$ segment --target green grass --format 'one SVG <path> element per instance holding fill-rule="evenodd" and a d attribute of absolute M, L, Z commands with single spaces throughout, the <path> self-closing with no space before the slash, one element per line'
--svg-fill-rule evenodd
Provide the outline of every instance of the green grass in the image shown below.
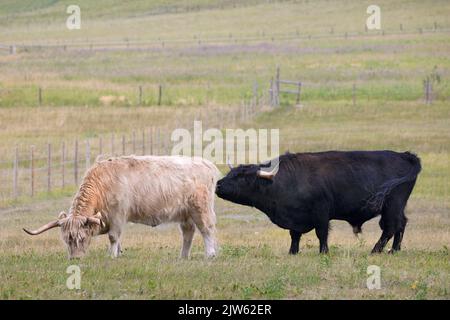
<path fill-rule="evenodd" d="M 367 5 L 348 0 L 332 1 L 223 1 L 219 0 L 169 1 L 78 1 L 82 11 L 82 30 L 69 32 L 65 27 L 67 1 L 39 0 L 5 1 L 0 3 L 0 43 L 20 45 L 16 56 L 0 51 L 0 196 L 0 299 L 169 299 L 173 298 L 274 299 L 450 299 L 448 252 L 450 217 L 450 71 L 449 2 L 442 0 L 424 2 L 416 0 L 380 1 L 383 32 L 364 32 Z M 365 150 L 384 149 L 416 152 L 421 159 L 423 168 L 407 208 L 409 222 L 404 239 L 403 251 L 395 255 L 368 255 L 380 234 L 377 218 L 365 225 L 362 238 L 356 240 L 347 224 L 333 221 L 329 240 L 330 255 L 318 255 L 318 241 L 313 232 L 302 237 L 300 255 L 288 256 L 289 234 L 273 225 L 259 211 L 216 200 L 220 254 L 215 260 L 205 260 L 200 236 L 196 236 L 191 260 L 178 259 L 181 240 L 176 226 L 153 228 L 128 224 L 123 241 L 124 255 L 114 261 L 107 256 L 107 236 L 96 238 L 85 260 L 69 261 L 57 230 L 35 237 L 28 237 L 20 228 L 37 226 L 55 218 L 60 211 L 68 208 L 74 192 L 72 166 L 67 165 L 67 188 L 59 189 L 59 169 L 55 169 L 52 193 L 46 193 L 46 178 L 39 172 L 35 198 L 29 198 L 29 155 L 31 145 L 35 145 L 36 166 L 46 168 L 46 143 L 53 145 L 55 162 L 59 161 L 59 147 L 64 140 L 71 160 L 74 140 L 79 139 L 81 154 L 90 138 L 93 155 L 98 151 L 98 137 L 102 137 L 106 154 L 110 151 L 110 137 L 114 132 L 118 151 L 121 135 L 127 138 L 127 153 L 131 152 L 130 138 L 133 130 L 140 134 L 144 129 L 162 127 L 164 139 L 175 125 L 191 128 L 194 118 L 201 116 L 212 127 L 220 121 L 228 128 L 232 124 L 214 111 L 218 108 L 235 111 L 244 99 L 251 98 L 255 80 L 261 95 L 267 96 L 268 84 L 279 65 L 282 78 L 303 81 L 301 105 L 294 108 L 294 97 L 282 96 L 282 107 L 261 113 L 253 120 L 236 122 L 237 127 L 280 129 L 281 151 Z M 441 82 L 433 84 L 434 104 L 427 106 L 423 102 L 423 81 L 434 69 L 441 75 Z M 11 168 L 16 144 L 20 155 L 19 199 L 11 199 Z M 73 263 L 80 265 L 82 272 L 81 290 L 68 290 L 66 268 Z M 381 266 L 381 290 L 368 290 L 366 285 L 368 265 Z M 99 99 L 109 95 L 126 97 L 124 101 L 104 107 Z M 163 86 L 162 106 L 156 106 L 158 84 Z M 139 86 L 144 87 L 143 106 L 137 107 Z M 38 107 L 38 87 L 43 89 L 42 106 Z M 353 83 L 356 87 L 356 102 L 353 106 Z M 131 45 L 124 51 L 127 39 Z M 439 30 L 432 30 L 435 21 Z"/>
<path fill-rule="evenodd" d="M 445 230 L 434 229 L 433 235 L 427 232 L 430 223 L 417 208 L 428 203 L 415 203 L 410 214 L 410 224 L 405 237 L 404 251 L 393 256 L 384 254 L 374 256 L 367 254 L 380 232 L 375 221 L 368 223 L 363 234 L 366 244 L 353 238 L 349 225 L 334 222 L 330 242 L 331 246 L 330 255 L 318 255 L 318 242 L 312 232 L 302 238 L 302 252 L 296 256 L 289 256 L 287 252 L 289 241 L 288 232 L 278 229 L 259 213 L 240 207 L 235 208 L 232 215 L 220 213 L 231 204 L 217 201 L 219 238 L 222 246 L 219 257 L 213 260 L 205 260 L 200 236 L 196 237 L 191 260 L 177 258 L 181 242 L 179 233 L 175 227 L 153 229 L 139 225 L 128 225 L 124 238 L 124 255 L 114 260 L 107 256 L 107 236 L 100 237 L 94 241 L 88 255 L 82 261 L 68 261 L 57 231 L 53 230 L 39 237 L 28 238 L 19 227 L 38 224 L 55 215 L 47 211 L 52 207 L 56 211 L 64 203 L 68 203 L 68 199 L 38 202 L 33 207 L 1 215 L 2 235 L 2 263 L 0 269 L 0 292 L 3 299 L 59 298 L 82 299 L 204 299 L 208 298 L 223 299 L 293 299 L 303 298 L 310 299 L 375 299 L 449 299 L 449 281 L 448 248 L 437 243 L 445 236 Z M 80 266 L 82 273 L 81 290 L 69 290 L 66 286 L 66 268 L 73 263 Z M 367 268 L 370 264 L 380 266 L 382 287 L 379 291 L 366 289 Z M 435 214 L 448 226 L 448 208 L 441 207 Z M 246 222 L 232 218 L 237 211 L 247 215 Z"/>

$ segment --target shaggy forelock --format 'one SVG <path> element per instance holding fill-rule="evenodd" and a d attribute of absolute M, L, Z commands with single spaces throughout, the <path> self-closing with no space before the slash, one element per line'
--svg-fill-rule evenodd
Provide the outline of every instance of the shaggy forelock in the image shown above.
<path fill-rule="evenodd" d="M 62 234 L 65 241 L 67 243 L 74 241 L 77 247 L 78 247 L 80 243 L 86 239 L 89 235 L 90 229 L 86 224 L 86 217 L 77 215 L 76 216 L 71 215 L 67 219 L 61 226 Z"/>

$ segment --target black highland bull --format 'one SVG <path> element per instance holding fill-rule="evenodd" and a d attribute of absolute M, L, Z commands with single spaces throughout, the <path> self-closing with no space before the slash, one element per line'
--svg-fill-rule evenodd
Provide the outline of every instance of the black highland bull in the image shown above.
<path fill-rule="evenodd" d="M 279 157 L 278 171 L 266 172 L 271 163 L 259 165 L 242 165 L 233 169 L 222 179 L 218 182 L 216 192 L 219 197 L 240 204 L 255 207 L 265 213 L 278 227 L 290 230 L 291 242 L 289 253 L 298 254 L 301 235 L 314 229 L 320 242 L 320 253 L 328 253 L 327 241 L 330 220 L 334 219 L 346 221 L 353 226 L 353 232 L 360 233 L 363 223 L 381 214 L 380 224 L 382 231 L 381 237 L 374 247 L 372 253 L 382 252 L 388 241 L 394 236 L 392 252 L 399 250 L 407 221 L 404 212 L 407 201 L 412 191 L 421 168 L 420 159 L 410 152 L 400 153 L 389 151 L 356 151 L 348 152 L 328 151 L 330 152 L 286 154 Z"/>

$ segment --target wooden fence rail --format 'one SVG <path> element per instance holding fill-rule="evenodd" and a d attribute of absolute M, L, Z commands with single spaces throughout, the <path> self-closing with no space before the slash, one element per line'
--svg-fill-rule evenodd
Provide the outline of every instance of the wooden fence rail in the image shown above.
<path fill-rule="evenodd" d="M 276 72 L 275 80 L 271 79 L 269 89 L 270 99 L 270 103 L 272 107 L 278 107 L 280 104 L 280 93 L 292 94 L 296 96 L 296 104 L 298 105 L 300 102 L 302 83 L 301 81 L 286 80 L 280 79 L 280 67 L 277 67 Z M 282 85 L 296 86 L 296 89 L 285 89 L 281 88 L 281 84 Z"/>
<path fill-rule="evenodd" d="M 131 154 L 150 154 L 159 155 L 170 154 L 172 149 L 171 132 L 176 128 L 182 127 L 192 130 L 193 119 L 183 119 L 184 125 L 178 117 L 171 126 L 145 128 L 141 130 L 134 130 L 127 134 L 120 134 L 121 139 L 117 139 L 117 133 L 112 133 L 107 136 L 101 135 L 95 138 L 83 139 L 76 139 L 71 142 L 65 141 L 48 143 L 44 146 L 32 146 L 26 149 L 18 146 L 14 147 L 12 159 L 5 161 L 0 160 L 0 202 L 21 197 L 33 197 L 41 193 L 49 193 L 72 186 L 78 186 L 81 178 L 85 171 L 89 169 L 94 159 L 101 155 L 106 156 L 117 156 Z M 253 96 L 247 101 L 243 102 L 240 108 L 209 108 L 196 116 L 195 120 L 201 120 L 204 131 L 207 127 L 215 128 L 231 128 L 249 121 L 257 114 L 261 112 L 268 101 L 266 96 L 258 94 L 258 86 L 256 82 L 253 86 Z M 104 142 L 109 138 L 109 146 L 105 146 Z"/>

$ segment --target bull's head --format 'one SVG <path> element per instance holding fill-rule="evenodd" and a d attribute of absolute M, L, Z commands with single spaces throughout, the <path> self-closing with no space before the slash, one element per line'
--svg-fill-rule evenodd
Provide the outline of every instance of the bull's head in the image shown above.
<path fill-rule="evenodd" d="M 253 200 L 263 186 L 271 183 L 278 170 L 278 166 L 270 170 L 270 161 L 269 163 L 258 165 L 250 164 L 252 165 L 241 165 L 235 168 L 233 168 L 229 163 L 230 171 L 225 177 L 218 181 L 216 189 L 216 193 L 220 198 L 244 205 L 254 205 Z"/>
<path fill-rule="evenodd" d="M 30 231 L 24 228 L 23 230 L 30 235 L 37 235 L 56 227 L 60 227 L 62 238 L 67 246 L 69 257 L 70 259 L 82 257 L 86 252 L 91 239 L 95 232 L 98 232 L 100 227 L 104 227 L 104 223 L 101 219 L 101 213 L 99 212 L 93 216 L 74 215 L 72 214 L 68 215 L 64 212 L 60 212 L 58 219 L 48 223 L 33 231 Z"/>

